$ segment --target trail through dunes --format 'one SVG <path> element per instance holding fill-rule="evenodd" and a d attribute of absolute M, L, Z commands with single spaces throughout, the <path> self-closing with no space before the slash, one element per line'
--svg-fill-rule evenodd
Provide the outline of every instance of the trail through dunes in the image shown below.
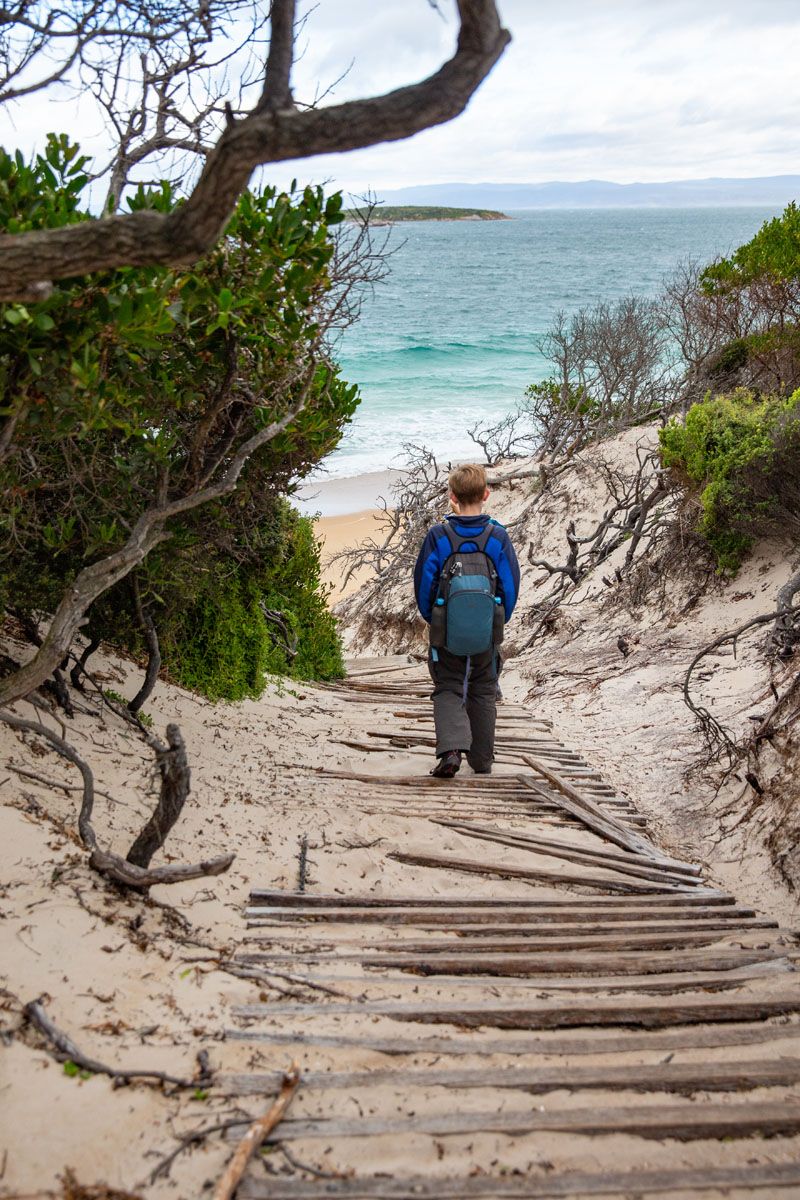
<path fill-rule="evenodd" d="M 75 793 L 56 793 L 15 770 L 32 756 L 5 732 L 4 844 L 13 846 L 2 927 L 6 976 L 2 1195 L 62 1195 L 58 1179 L 69 1166 L 84 1185 L 104 1184 L 139 1196 L 211 1197 L 249 1123 L 269 1110 L 293 1061 L 301 1080 L 286 1113 L 251 1160 L 235 1195 L 242 1197 L 794 1196 L 800 1186 L 800 998 L 796 940 L 772 905 L 750 906 L 719 882 L 713 862 L 699 866 L 660 842 L 636 808 L 553 726 L 519 703 L 499 706 L 498 765 L 489 779 L 465 770 L 451 782 L 430 779 L 432 718 L 423 667 L 404 656 L 355 662 L 345 683 L 267 696 L 257 703 L 213 708 L 165 685 L 156 693 L 183 727 L 193 764 L 195 801 L 168 843 L 169 858 L 236 850 L 235 866 L 221 878 L 154 890 L 152 902 L 120 894 L 90 873 L 74 839 Z M 101 741 L 89 716 L 78 715 L 71 733 L 94 758 L 99 788 L 110 797 L 97 821 L 109 843 L 124 843 L 142 808 L 151 761 L 128 732 L 109 727 Z M 20 1009 L 35 997 L 84 1053 L 121 1068 L 158 1068 L 198 1083 L 182 1090 L 66 1071 Z M 30 772 L 71 785 L 62 762 L 43 751 Z"/>

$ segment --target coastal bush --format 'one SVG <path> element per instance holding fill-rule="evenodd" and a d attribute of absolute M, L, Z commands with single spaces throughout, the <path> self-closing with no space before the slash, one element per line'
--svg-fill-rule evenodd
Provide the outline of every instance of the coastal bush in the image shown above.
<path fill-rule="evenodd" d="M 681 346 L 689 368 L 690 399 L 700 399 L 706 390 L 731 391 L 740 386 L 768 394 L 790 396 L 800 385 L 800 209 L 792 202 L 781 215 L 765 222 L 750 241 L 737 248 L 728 258 L 720 258 L 700 269 L 691 269 L 667 287 L 671 303 L 667 321 Z"/>
<path fill-rule="evenodd" d="M 704 269 L 701 278 L 702 287 L 708 292 L 736 289 L 766 279 L 778 282 L 790 282 L 800 279 L 800 209 L 795 201 L 789 204 L 781 215 L 765 222 L 750 241 L 742 245 L 729 258 L 721 258 Z"/>
<path fill-rule="evenodd" d="M 719 571 L 736 572 L 757 536 L 778 527 L 796 526 L 800 519 L 800 389 L 789 398 L 757 396 L 744 388 L 727 395 L 710 396 L 690 408 L 684 420 L 672 420 L 659 434 L 662 463 L 674 470 L 677 480 L 698 496 L 701 509 L 699 528 L 714 553 Z"/>
<path fill-rule="evenodd" d="M 326 604 L 320 581 L 320 552 L 310 519 L 299 515 L 285 500 L 278 502 L 275 517 L 255 535 L 261 552 L 241 566 L 219 557 L 207 573 L 201 591 L 184 607 L 167 606 L 158 619 L 164 669 L 169 678 L 216 701 L 259 697 L 268 676 L 279 675 L 301 680 L 341 678 L 345 673 L 337 624 Z"/>
<path fill-rule="evenodd" d="M 52 613 L 80 571 L 119 549 L 144 509 L 186 497 L 186 509 L 169 520 L 168 537 L 137 569 L 94 603 L 90 628 L 121 646 L 141 647 L 141 610 L 163 625 L 167 669 L 179 671 L 171 647 L 182 646 L 181 660 L 194 662 L 186 644 L 168 633 L 173 612 L 193 613 L 197 631 L 217 665 L 208 676 L 196 664 L 185 669 L 220 695 L 251 694 L 265 671 L 283 670 L 286 663 L 256 615 L 260 603 L 287 611 L 300 639 L 294 670 L 335 672 L 338 652 L 322 597 L 316 609 L 307 592 L 319 584 L 307 535 L 285 515 L 278 498 L 335 446 L 358 403 L 357 389 L 342 380 L 325 344 L 349 282 L 334 278 L 331 228 L 341 221 L 341 198 L 310 188 L 291 196 L 271 190 L 243 195 L 221 241 L 207 257 L 186 270 L 130 268 L 63 282 L 38 304 L 0 306 L 0 481 L 4 502 L 0 526 L 0 597 L 24 618 Z M 0 150 L 0 226 L 13 231 L 54 227 L 86 220 L 87 161 L 67 137 L 50 137 L 45 152 L 30 162 Z M 257 433 L 294 411 L 302 399 L 305 405 L 282 431 L 246 461 L 235 492 L 195 506 L 191 503 Z M 170 212 L 179 203 L 167 184 L 134 194 L 129 207 Z M 254 642 L 241 631 L 248 620 L 258 628 Z M 263 575 L 264 562 L 285 564 L 280 569 Z M 276 553 L 263 554 L 270 537 Z"/>

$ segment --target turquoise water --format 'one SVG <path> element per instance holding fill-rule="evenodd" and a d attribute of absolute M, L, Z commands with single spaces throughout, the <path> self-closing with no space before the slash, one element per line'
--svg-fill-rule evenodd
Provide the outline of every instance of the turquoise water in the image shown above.
<path fill-rule="evenodd" d="M 535 345 L 558 309 L 571 310 L 633 292 L 653 296 L 681 258 L 709 259 L 746 241 L 775 210 L 762 208 L 542 210 L 514 214 L 512 220 L 497 222 L 422 222 L 394 227 L 390 234 L 390 277 L 365 299 L 361 321 L 344 335 L 337 350 L 346 378 L 361 385 L 363 402 L 339 449 L 325 462 L 330 475 L 348 476 L 399 465 L 403 442 L 426 443 L 445 461 L 475 457 L 476 450 L 465 431 L 478 420 L 500 417 L 521 399 L 526 386 L 547 376 L 548 370 Z"/>

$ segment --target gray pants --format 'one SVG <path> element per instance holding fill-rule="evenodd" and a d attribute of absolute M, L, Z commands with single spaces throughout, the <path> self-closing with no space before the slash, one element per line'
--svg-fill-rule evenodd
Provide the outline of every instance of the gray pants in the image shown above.
<path fill-rule="evenodd" d="M 452 749 L 466 751 L 468 764 L 476 771 L 488 771 L 493 763 L 496 715 L 497 668 L 496 652 L 492 650 L 469 659 L 469 674 L 465 684 L 468 659 L 452 655 L 443 649 L 437 649 L 438 661 L 433 660 L 433 651 L 429 650 L 428 665 L 434 684 L 432 695 L 436 736 L 436 756 L 440 757 Z"/>

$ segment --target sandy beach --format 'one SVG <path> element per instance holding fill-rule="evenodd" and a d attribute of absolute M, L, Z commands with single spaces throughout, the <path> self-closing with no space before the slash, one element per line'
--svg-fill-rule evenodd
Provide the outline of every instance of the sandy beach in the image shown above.
<path fill-rule="evenodd" d="M 320 517 L 315 523 L 315 528 L 322 544 L 322 581 L 331 587 L 330 600 L 334 604 L 357 591 L 371 573 L 368 567 L 353 572 L 345 585 L 343 581 L 347 569 L 346 564 L 330 561 L 332 556 L 343 550 L 362 544 L 370 538 L 380 543 L 383 539 L 381 520 L 384 514 L 378 509 L 367 509 L 334 516 Z"/>
<path fill-rule="evenodd" d="M 384 540 L 381 521 L 384 514 L 379 502 L 391 499 L 393 486 L 402 473 L 392 470 L 365 473 L 357 476 L 323 478 L 301 487 L 292 499 L 294 504 L 302 514 L 315 517 L 315 529 L 322 543 L 322 581 L 331 587 L 330 600 L 334 605 L 359 589 L 370 573 L 368 567 L 353 573 L 344 585 L 343 579 L 347 569 L 343 563 L 331 563 L 331 558 L 341 551 L 362 544 L 370 538 L 380 543 Z"/>

